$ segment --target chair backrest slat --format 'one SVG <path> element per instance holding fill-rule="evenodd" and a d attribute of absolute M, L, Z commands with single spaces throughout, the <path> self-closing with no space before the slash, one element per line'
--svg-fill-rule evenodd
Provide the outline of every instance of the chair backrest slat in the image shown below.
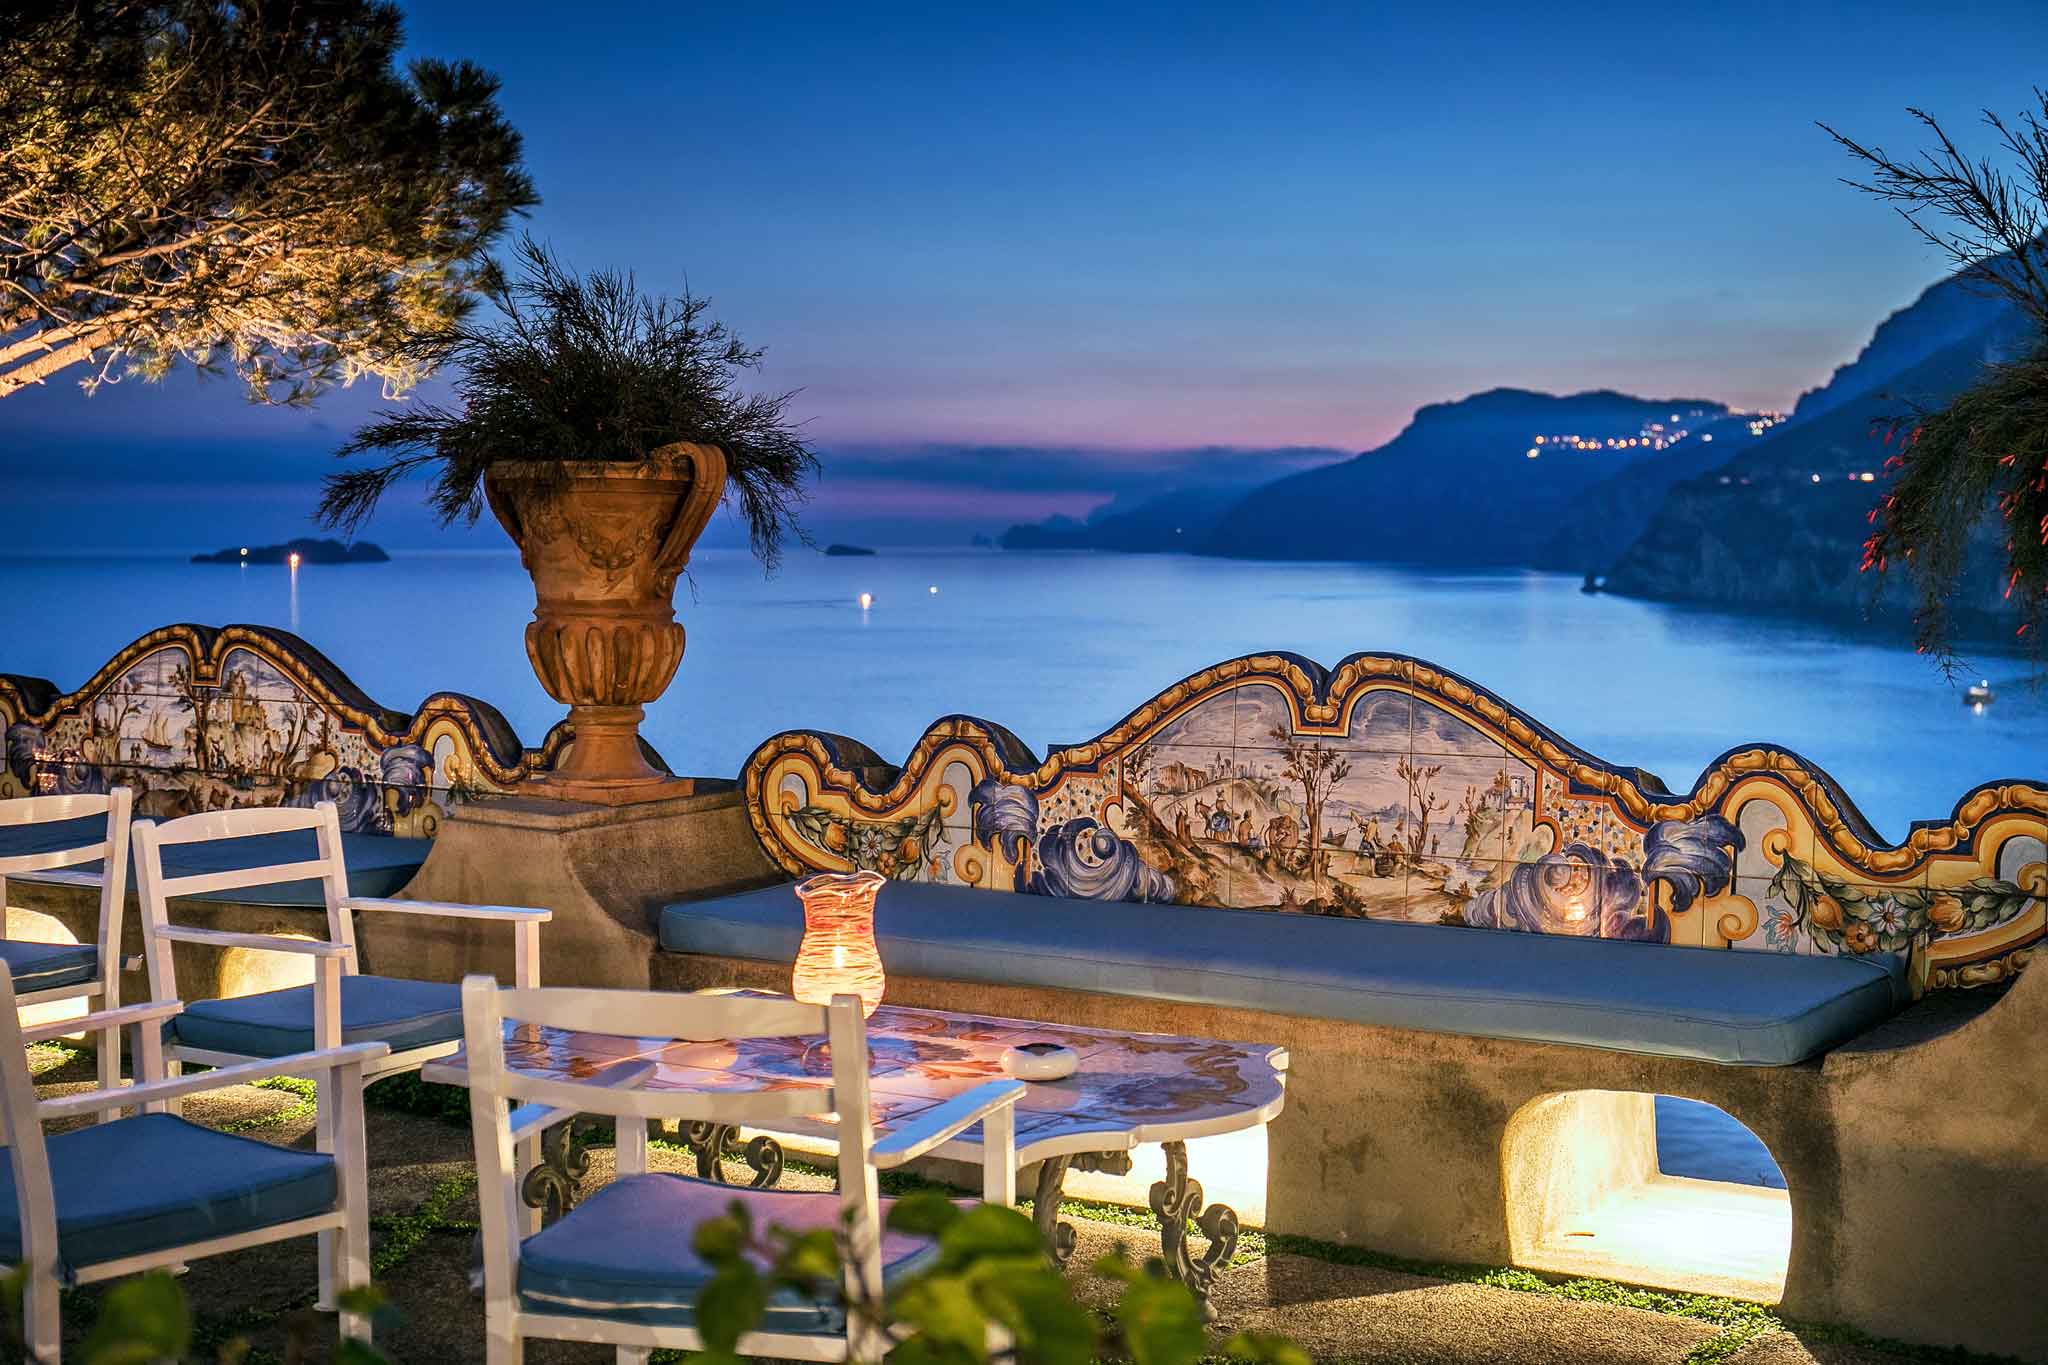
<path fill-rule="evenodd" d="M 655 991 L 546 989 L 498 990 L 498 1007 L 505 1018 L 541 1026 L 618 1036 L 700 1041 L 748 1037 L 825 1036 L 828 1031 L 829 1008 L 790 1000 L 729 995 L 702 995 Z"/>
<path fill-rule="evenodd" d="M 153 999 L 178 998 L 171 941 L 157 932 L 172 923 L 169 904 L 171 898 L 296 882 L 319 881 L 328 923 L 327 941 L 349 949 L 342 970 L 353 975 L 358 969 L 353 922 L 346 908 L 347 886 L 337 809 L 330 801 L 309 808 L 274 807 L 200 813 L 164 822 L 139 821 L 133 826 L 138 896 L 142 906 L 145 954 Z M 163 849 L 211 841 L 230 845 L 250 837 L 310 830 L 315 836 L 316 858 L 174 876 L 165 875 Z"/>
<path fill-rule="evenodd" d="M 756 1091 L 696 1091 L 667 1087 L 657 1090 L 609 1087 L 574 1080 L 526 1075 L 516 1071 L 503 1071 L 489 1082 L 486 1089 L 499 1098 L 598 1115 L 746 1124 L 833 1113 L 837 1107 L 834 1090 L 827 1085 Z"/>
<path fill-rule="evenodd" d="M 317 859 L 163 877 L 158 884 L 165 898 L 173 898 L 294 882 L 319 880 L 328 875 L 329 867 L 325 860 Z"/>
<path fill-rule="evenodd" d="M 313 807 L 261 807 L 196 813 L 156 824 L 157 843 L 167 845 L 247 837 L 304 830 L 317 830 L 321 824 L 320 806 L 332 803 L 321 803 Z"/>
<path fill-rule="evenodd" d="M 0 876 L 24 875 L 102 861 L 108 856 L 107 842 L 103 837 L 89 844 L 36 853 L 0 856 Z"/>
<path fill-rule="evenodd" d="M 90 817 L 108 812 L 114 803 L 114 794 L 110 792 L 106 794 L 72 794 L 23 797 L 0 802 L 0 828 L 23 825 L 57 822 Z"/>
<path fill-rule="evenodd" d="M 98 862 L 102 864 L 99 880 L 100 906 L 98 929 L 100 1009 L 118 1004 L 118 980 L 130 854 L 132 791 L 124 785 L 103 794 L 72 794 L 31 797 L 0 801 L 0 827 L 15 828 L 58 823 L 104 815 L 104 827 L 97 840 L 42 852 L 0 857 L 0 937 L 4 937 L 5 878 L 9 875 L 24 875 Z"/>

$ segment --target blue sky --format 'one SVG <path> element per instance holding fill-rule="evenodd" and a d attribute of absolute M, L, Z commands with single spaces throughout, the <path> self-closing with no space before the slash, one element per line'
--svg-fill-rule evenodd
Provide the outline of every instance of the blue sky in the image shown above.
<path fill-rule="evenodd" d="M 895 507 L 910 539 L 1091 506 L 1152 476 L 1169 450 L 1199 447 L 1364 449 L 1393 435 L 1416 406 L 1497 385 L 1704 394 L 1744 406 L 1782 406 L 1855 352 L 1874 324 L 1937 277 L 1942 264 L 1885 210 L 1838 182 L 1850 168 L 1813 120 L 1892 147 L 1918 145 L 1904 106 L 1919 103 L 1970 136 L 1979 108 L 2022 109 L 2048 46 L 2048 4 L 1699 5 L 1242 6 L 617 6 L 424 0 L 404 6 L 416 52 L 473 58 L 499 73 L 543 201 L 530 226 L 575 264 L 628 266 L 658 290 L 689 284 L 769 356 L 762 383 L 804 390 L 795 407 L 829 459 L 816 520 L 872 532 Z M 100 543 L 200 544 L 297 530 L 324 453 L 377 402 L 373 392 L 336 393 L 308 415 L 248 410 L 232 386 L 179 378 L 82 396 L 65 376 L 0 408 L 0 481 L 43 500 L 106 507 L 108 480 L 126 484 Z M 991 477 L 987 446 L 1063 449 L 1042 480 Z M 396 543 L 432 543 L 433 531 L 409 504 L 382 516 L 368 534 Z M 93 468 L 91 481 L 41 472 L 67 457 Z M 58 534 L 32 525 L 14 528 L 17 545 Z"/>

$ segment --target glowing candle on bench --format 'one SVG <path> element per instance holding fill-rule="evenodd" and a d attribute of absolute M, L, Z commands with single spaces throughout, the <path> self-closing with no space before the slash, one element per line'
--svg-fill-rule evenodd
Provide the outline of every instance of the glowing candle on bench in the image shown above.
<path fill-rule="evenodd" d="M 827 1005 L 836 994 L 854 994 L 861 998 L 864 1015 L 871 1015 L 881 1002 L 885 983 L 883 967 L 874 938 L 874 912 L 877 893 L 887 879 L 872 870 L 842 874 L 820 873 L 797 884 L 795 890 L 804 907 L 805 931 L 793 969 L 792 994 L 801 1002 Z"/>

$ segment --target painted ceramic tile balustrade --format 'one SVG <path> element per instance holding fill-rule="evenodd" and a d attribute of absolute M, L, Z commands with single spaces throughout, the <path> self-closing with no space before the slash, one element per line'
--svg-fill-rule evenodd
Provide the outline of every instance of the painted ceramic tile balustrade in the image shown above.
<path fill-rule="evenodd" d="M 1352 655 L 1331 671 L 1296 655 L 1231 659 L 1170 687 L 1098 739 L 1038 758 L 1001 727 L 960 715 L 935 722 L 899 769 L 845 737 L 798 729 L 758 747 L 743 772 L 751 817 L 765 849 L 793 874 L 864 866 L 891 876 L 1067 897 L 1233 907 L 1767 951 L 1903 955 L 1919 988 L 1989 985 L 2019 970 L 2048 930 L 2048 783 L 1988 785 L 1965 796 L 1948 820 L 1923 822 L 1898 846 L 1880 840 L 1830 778 L 1788 751 L 1761 745 L 1730 751 L 1680 797 L 1652 776 L 1593 758 L 1487 691 L 1423 662 L 1399 656 Z"/>
<path fill-rule="evenodd" d="M 507 788 L 546 764 L 554 739 L 539 752 L 524 750 L 502 715 L 485 703 L 449 692 L 432 695 L 412 716 L 380 707 L 315 649 L 291 635 L 261 628 L 175 625 L 152 632 L 121 651 L 79 690 L 62 695 L 46 680 L 0 674 L 0 727 L 6 745 L 0 797 L 134 788 L 137 817 L 165 819 L 206 810 L 336 802 L 345 832 L 431 837 L 450 802 Z"/>

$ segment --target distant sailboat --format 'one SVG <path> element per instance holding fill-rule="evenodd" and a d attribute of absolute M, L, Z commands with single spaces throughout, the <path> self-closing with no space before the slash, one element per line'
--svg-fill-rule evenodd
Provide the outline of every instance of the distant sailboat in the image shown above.
<path fill-rule="evenodd" d="M 161 711 L 152 715 L 142 735 L 142 742 L 152 751 L 167 751 L 175 747 L 176 739 L 170 730 L 170 718 Z"/>

